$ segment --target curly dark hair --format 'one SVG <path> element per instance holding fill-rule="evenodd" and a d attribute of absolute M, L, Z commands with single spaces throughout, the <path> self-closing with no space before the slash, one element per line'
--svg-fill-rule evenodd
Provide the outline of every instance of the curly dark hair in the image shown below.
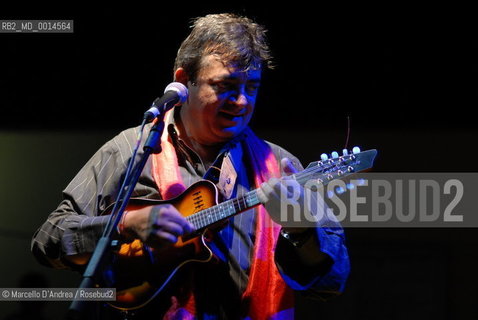
<path fill-rule="evenodd" d="M 178 51 L 175 62 L 174 69 L 176 70 L 181 67 L 185 70 L 191 81 L 194 82 L 201 67 L 202 58 L 207 55 L 213 54 L 218 55 L 225 64 L 232 65 L 244 70 L 255 69 L 261 69 L 265 67 L 273 69 L 272 59 L 265 35 L 267 29 L 248 18 L 229 13 L 212 14 L 197 18 L 193 20 L 192 30 L 188 37 L 183 41 Z"/>

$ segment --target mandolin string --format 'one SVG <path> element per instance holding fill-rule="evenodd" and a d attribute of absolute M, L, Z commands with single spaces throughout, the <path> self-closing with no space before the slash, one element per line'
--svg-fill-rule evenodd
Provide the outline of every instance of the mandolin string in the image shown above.
<path fill-rule="evenodd" d="M 350 115 L 347 115 L 347 126 L 346 139 L 344 147 L 344 149 L 347 149 L 348 147 L 351 131 L 351 126 Z"/>
<path fill-rule="evenodd" d="M 214 223 L 240 212 L 252 207 L 252 206 L 248 204 L 246 198 L 250 196 L 257 191 L 253 190 L 248 192 L 244 195 L 240 197 L 233 199 L 228 200 L 217 205 L 200 211 L 185 218 L 190 222 L 191 222 L 197 227 L 202 228 L 206 226 Z"/>
<path fill-rule="evenodd" d="M 256 190 L 253 190 L 246 193 L 244 196 L 229 200 L 215 206 L 207 208 L 187 217 L 187 220 L 193 223 L 197 227 L 202 228 L 213 223 L 249 208 L 259 203 Z M 296 175 L 296 180 L 302 184 L 318 171 L 332 168 L 330 167 L 318 169 L 318 167 L 309 168 Z M 230 207 L 232 204 L 233 211 L 228 213 L 225 210 L 225 206 Z M 247 197 L 255 203 L 250 206 L 247 202 Z M 216 217 L 220 214 L 219 218 Z M 250 197 L 254 195 L 254 198 Z"/>
<path fill-rule="evenodd" d="M 186 219 L 199 229 L 240 212 L 253 206 L 247 204 L 246 198 L 254 199 L 254 205 L 260 203 L 258 199 L 256 190 L 253 190 L 246 193 L 244 196 L 229 200 L 217 205 L 200 211 L 187 217 Z M 295 179 L 302 184 L 319 171 L 323 171 L 329 169 L 331 169 L 334 164 L 324 164 L 321 166 L 316 166 L 306 169 L 295 175 Z M 224 207 L 232 204 L 232 213 L 228 213 L 224 211 Z M 221 216 L 217 219 L 217 214 L 226 214 Z M 254 198 L 250 197 L 253 194 Z"/>
<path fill-rule="evenodd" d="M 199 228 L 200 219 L 199 221 L 199 216 L 195 214 L 194 214 L 192 215 L 191 215 L 187 217 L 186 216 L 186 220 L 192 223 L 195 228 L 195 229 L 199 229 L 198 226 Z"/>
<path fill-rule="evenodd" d="M 260 203 L 259 198 L 258 200 L 256 189 L 248 192 L 243 196 L 233 199 L 228 200 L 217 205 L 200 211 L 189 216 L 186 219 L 194 225 L 198 229 L 200 229 L 211 224 L 245 210 Z M 305 169 L 299 173 L 295 174 L 295 179 L 302 185 L 319 172 L 322 172 L 336 168 L 332 171 L 337 171 L 338 166 L 343 164 L 349 160 L 353 160 L 352 156 L 348 156 L 346 157 L 340 157 L 336 160 L 331 159 L 325 163 L 319 161 L 320 165 L 310 167 Z M 250 206 L 247 202 L 247 197 L 255 203 Z M 226 207 L 234 209 L 231 212 L 226 212 Z M 254 199 L 250 197 L 254 195 Z M 241 201 L 243 202 L 241 207 Z"/>

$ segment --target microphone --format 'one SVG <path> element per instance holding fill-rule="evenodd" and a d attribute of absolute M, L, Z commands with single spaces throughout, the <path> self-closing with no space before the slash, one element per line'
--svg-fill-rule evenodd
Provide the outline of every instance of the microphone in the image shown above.
<path fill-rule="evenodd" d="M 178 104 L 184 103 L 188 96 L 188 90 L 182 83 L 176 82 L 172 82 L 165 88 L 163 96 L 155 99 L 150 109 L 146 111 L 144 115 L 144 119 L 146 122 L 150 122 L 154 120 L 158 115 L 163 114 L 169 110 L 173 107 Z"/>

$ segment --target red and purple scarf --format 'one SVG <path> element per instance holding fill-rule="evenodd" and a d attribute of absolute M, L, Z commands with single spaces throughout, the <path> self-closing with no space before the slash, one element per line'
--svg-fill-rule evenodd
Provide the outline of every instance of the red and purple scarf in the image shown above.
<path fill-rule="evenodd" d="M 274 260 L 274 251 L 278 235 L 280 231 L 280 226 L 273 222 L 262 205 L 257 210 L 256 235 L 248 284 L 242 296 L 242 302 L 249 306 L 247 319 L 257 320 L 293 319 L 293 292 L 284 282 L 276 267 Z M 164 200 L 170 199 L 182 193 L 186 188 L 183 183 L 179 169 L 176 152 L 166 129 L 162 137 L 162 153 L 152 155 L 152 171 L 154 179 Z M 242 145 L 254 174 L 254 181 L 256 188 L 273 176 L 280 177 L 280 171 L 277 160 L 268 144 L 256 136 L 248 127 Z M 195 319 L 195 300 L 192 292 L 186 304 L 180 305 L 177 299 L 173 299 L 173 304 L 163 319 L 171 320 L 186 319 Z"/>

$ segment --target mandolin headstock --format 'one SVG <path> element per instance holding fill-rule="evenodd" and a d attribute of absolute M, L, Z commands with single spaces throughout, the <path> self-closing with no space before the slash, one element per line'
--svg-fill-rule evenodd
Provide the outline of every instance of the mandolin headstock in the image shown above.
<path fill-rule="evenodd" d="M 309 180 L 313 179 L 317 180 L 320 184 L 326 185 L 328 182 L 338 178 L 342 178 L 351 174 L 366 170 L 373 167 L 374 160 L 377 154 L 377 150 L 373 149 L 365 151 L 361 151 L 359 147 L 354 147 L 351 151 L 344 149 L 341 156 L 335 151 L 328 155 L 324 153 L 321 156 L 321 160 L 312 162 L 307 166 L 305 170 L 298 174 L 296 174 L 296 179 L 302 184 Z"/>

